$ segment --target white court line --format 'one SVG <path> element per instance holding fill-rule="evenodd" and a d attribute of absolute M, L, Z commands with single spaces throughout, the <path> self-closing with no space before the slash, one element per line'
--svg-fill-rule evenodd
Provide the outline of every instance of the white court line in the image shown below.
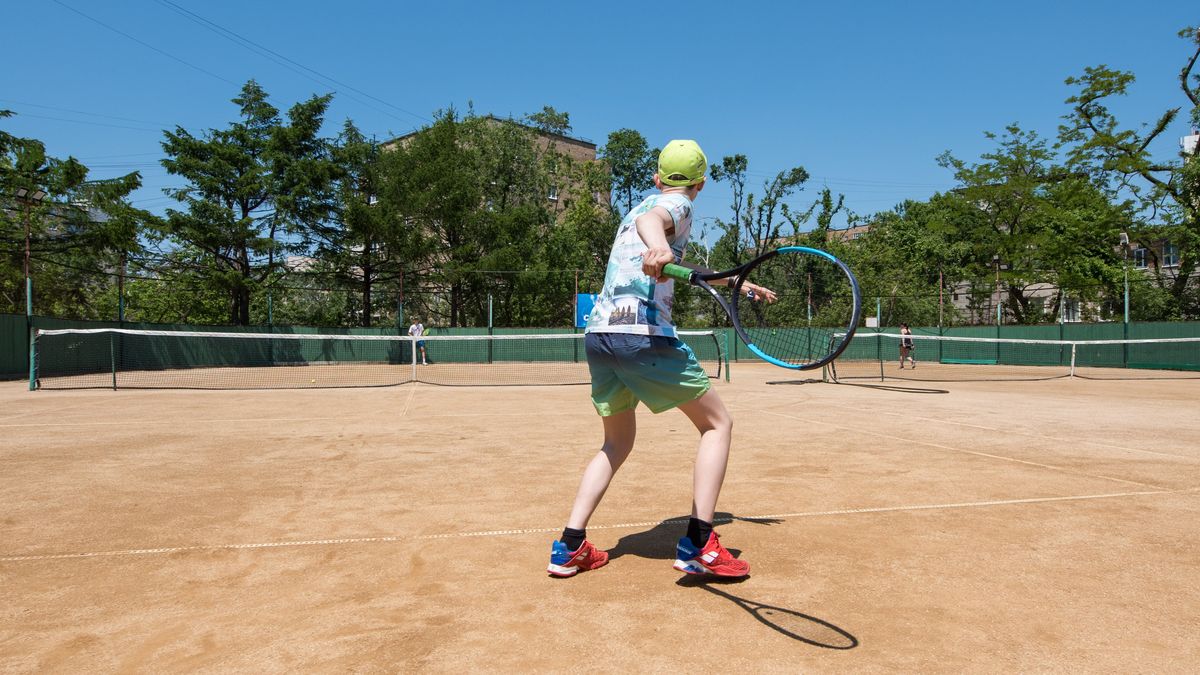
<path fill-rule="evenodd" d="M 1074 475 L 1106 480 L 1162 490 L 1170 489 L 1163 486 L 1109 476 L 1080 472 L 1057 466 L 988 453 L 968 450 L 917 439 L 910 439 L 888 434 L 834 424 L 810 417 L 803 417 L 754 408 L 744 408 L 743 410 L 778 416 L 804 422 L 820 424 L 850 432 L 873 436 L 899 442 L 927 446 L 945 450 L 1028 465 Z"/>
<path fill-rule="evenodd" d="M 559 526 L 497 530 L 454 532 L 427 535 L 366 537 L 254 543 L 201 545 L 58 554 L 41 554 L 0 557 L 0 562 L 14 562 L 154 555 L 199 551 L 238 550 L 350 544 L 425 541 L 464 538 L 491 537 L 560 532 Z M 986 501 L 873 507 L 747 516 L 715 519 L 714 524 L 722 524 L 737 520 L 753 521 L 758 520 L 823 517 L 845 515 L 932 510 L 943 510 L 1104 499 L 1127 497 L 1178 494 L 1197 491 L 1200 487 L 1181 490 L 1162 490 Z M 662 524 L 684 524 L 687 519 L 677 519 L 588 526 L 594 530 L 607 530 L 652 527 Z"/>
<path fill-rule="evenodd" d="M 400 416 L 401 418 L 406 417 L 411 405 L 415 395 L 416 390 L 419 385 L 419 382 L 412 382 L 413 385 L 410 390 L 410 394 L 402 412 Z"/>

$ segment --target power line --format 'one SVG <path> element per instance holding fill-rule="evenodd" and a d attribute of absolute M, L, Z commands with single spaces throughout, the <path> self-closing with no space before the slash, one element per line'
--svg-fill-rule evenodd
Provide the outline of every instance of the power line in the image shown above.
<path fill-rule="evenodd" d="M 13 104 L 62 112 L 70 113 L 94 117 L 98 117 L 142 124 L 148 124 L 164 126 L 175 126 L 164 122 L 136 119 L 117 116 L 107 115 L 95 112 L 83 111 L 40 104 L 36 104 L 8 99 L 0 98 L 0 101 Z"/>
<path fill-rule="evenodd" d="M 353 92 L 424 122 L 431 122 L 428 118 L 400 107 L 306 66 L 197 14 L 169 0 L 157 0 L 163 5 L 192 21 L 230 41 L 249 50 L 324 86 L 328 86 L 326 82 Z M 370 105 L 360 100 L 359 102 L 396 119 L 403 119 L 393 114 Z"/>
<path fill-rule="evenodd" d="M 83 120 L 77 120 L 66 118 L 26 113 L 21 113 L 21 117 L 59 121 L 87 125 L 134 130 L 153 133 L 161 133 L 162 129 L 152 129 L 144 127 L 137 127 L 100 122 L 95 122 Z"/>
<path fill-rule="evenodd" d="M 58 0 L 51 0 L 57 4 L 113 32 L 171 59 L 189 67 L 235 87 L 240 85 L 235 82 L 171 54 L 101 21 L 85 13 Z"/>

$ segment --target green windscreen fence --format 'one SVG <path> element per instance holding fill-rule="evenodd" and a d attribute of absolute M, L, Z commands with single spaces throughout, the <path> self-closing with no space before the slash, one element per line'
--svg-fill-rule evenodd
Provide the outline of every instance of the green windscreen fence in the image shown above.
<path fill-rule="evenodd" d="M 914 327 L 914 334 L 992 338 L 1079 341 L 1200 337 L 1200 322 L 1061 324 L 1030 326 Z M 405 334 L 394 327 L 337 329 L 299 326 L 208 326 L 88 321 L 33 317 L 33 326 L 45 330 L 113 328 L 165 331 L 193 331 L 339 335 L 390 335 Z M 1077 346 L 1076 355 L 1077 366 L 1197 370 L 1192 354 L 1185 348 L 1130 344 L 1116 345 Z M 1034 352 L 997 345 L 967 353 L 947 354 L 943 344 L 918 345 L 918 355 L 922 360 L 973 363 L 1064 365 L 1070 356 L 1046 350 Z M 24 315 L 0 314 L 0 379 L 25 379 L 29 372 L 29 346 Z M 233 349 L 254 352 L 243 357 L 276 362 L 297 359 L 307 362 L 331 359 L 354 360 L 356 355 L 342 352 L 355 347 L 322 343 L 316 340 L 304 345 L 243 345 Z M 842 359 L 898 360 L 898 343 L 893 340 L 853 341 Z M 758 360 L 728 327 L 713 330 L 721 346 L 728 348 L 727 359 L 748 361 Z M 442 358 L 449 362 L 487 360 L 487 342 L 443 350 Z M 556 346 L 545 343 L 546 359 L 574 361 L 581 356 L 581 343 L 568 341 Z M 489 332 L 494 336 L 571 334 L 577 331 L 561 328 L 497 328 Z M 433 328 L 429 332 L 430 336 L 489 335 L 488 328 Z M 115 339 L 111 348 L 134 362 L 140 356 L 130 353 L 131 346 Z M 372 361 L 405 360 L 402 345 L 395 354 L 371 354 Z M 235 357 L 228 354 L 204 360 L 215 363 Z M 877 331 L 894 334 L 899 329 L 888 326 Z M 860 328 L 859 333 L 877 332 L 875 328 Z M 109 349 L 91 344 L 88 349 Z M 170 350 L 166 345 L 152 348 Z M 492 344 L 492 359 L 497 358 Z"/>
<path fill-rule="evenodd" d="M 27 321 L 25 315 L 18 315 L 0 314 L 0 379 L 19 379 L 28 377 L 28 352 L 29 348 L 27 332 Z"/>
<path fill-rule="evenodd" d="M 917 327 L 912 329 L 914 346 L 912 355 L 919 364 L 949 366 L 1056 367 L 1068 372 L 1089 369 L 1200 371 L 1200 322 L 1154 323 L 1063 324 L 1028 326 L 986 326 L 939 328 Z M 840 374 L 854 372 L 852 363 L 890 364 L 891 369 L 899 369 L 901 336 L 898 328 L 860 329 L 849 347 L 839 359 Z M 924 368 L 919 375 L 932 377 L 938 372 L 949 378 L 951 373 L 966 374 L 969 370 L 951 371 L 944 368 L 936 371 Z M 890 373 L 878 366 L 858 368 L 865 373 Z M 1019 374 L 1032 377 L 1036 370 L 1022 370 Z"/>
<path fill-rule="evenodd" d="M 502 335 L 426 335 L 418 339 L 394 335 L 165 331 L 102 328 L 88 329 L 39 330 L 36 341 L 36 386 L 41 389 L 86 388 L 176 388 L 241 389 L 392 386 L 412 381 L 448 385 L 501 385 L 584 384 L 590 381 L 583 335 L 570 332 L 532 334 L 524 331 Z M 711 332 L 683 331 L 679 337 L 690 345 L 710 378 L 722 376 L 723 356 L 719 339 Z"/>

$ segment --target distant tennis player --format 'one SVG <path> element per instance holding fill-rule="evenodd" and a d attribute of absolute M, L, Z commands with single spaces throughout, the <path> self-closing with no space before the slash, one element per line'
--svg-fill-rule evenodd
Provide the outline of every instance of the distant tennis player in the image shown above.
<path fill-rule="evenodd" d="M 425 334 L 425 329 L 418 316 L 414 317 L 413 322 L 408 331 L 408 335 L 419 338 Z M 428 365 L 426 357 L 425 341 L 418 338 L 415 342 L 415 346 L 420 355 L 422 365 Z"/>
<path fill-rule="evenodd" d="M 609 556 L 586 539 L 586 526 L 616 472 L 631 452 L 636 437 L 635 407 L 641 401 L 655 414 L 678 407 L 701 433 L 694 471 L 694 497 L 686 533 L 677 544 L 674 568 L 685 573 L 740 577 L 749 574 L 749 564 L 732 556 L 721 544 L 712 522 L 730 451 L 732 419 L 691 349 L 677 338 L 672 322 L 673 282 L 660 277 L 663 266 L 682 258 L 692 224 L 693 202 L 704 187 L 707 159 L 694 140 L 673 140 L 662 149 L 653 182 L 661 192 L 647 198 L 626 215 L 620 225 L 610 255 L 604 284 L 587 324 L 585 342 L 591 378 L 591 398 L 604 426 L 603 446 L 586 467 L 567 524 L 559 540 L 553 542 L 548 573 L 565 578 L 606 565 Z M 774 299 L 774 293 L 750 284 L 761 297 Z"/>
<path fill-rule="evenodd" d="M 915 351 L 914 342 L 911 337 L 902 337 L 900 344 L 900 369 L 904 369 L 906 358 L 911 364 L 912 369 L 915 369 L 916 365 L 914 353 Z M 910 336 L 912 333 L 907 323 L 901 323 L 900 328 L 900 332 L 902 336 Z"/>

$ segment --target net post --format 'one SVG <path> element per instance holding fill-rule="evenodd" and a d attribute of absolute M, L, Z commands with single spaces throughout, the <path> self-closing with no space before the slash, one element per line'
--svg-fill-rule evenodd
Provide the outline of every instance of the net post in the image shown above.
<path fill-rule="evenodd" d="M 417 353 L 417 336 L 413 336 L 409 336 L 410 344 L 411 370 L 412 374 L 411 381 L 416 382 L 417 380 L 417 361 L 416 357 Z"/>
<path fill-rule="evenodd" d="M 28 385 L 29 391 L 35 391 L 37 388 L 37 358 L 36 347 L 38 330 L 34 329 L 30 331 L 29 346 L 29 381 Z"/>
<path fill-rule="evenodd" d="M 112 387 L 114 391 L 117 389 L 117 372 L 115 346 L 114 342 L 115 338 L 115 334 L 110 334 L 109 338 L 110 354 L 110 360 L 112 383 Z"/>
<path fill-rule="evenodd" d="M 731 346 L 730 328 L 723 331 L 724 337 L 724 365 L 725 369 L 724 373 L 725 381 L 730 382 Z"/>
<path fill-rule="evenodd" d="M 882 357 L 882 346 L 883 338 L 880 332 L 881 328 L 877 326 L 876 339 L 880 381 L 884 382 L 886 379 L 884 361 Z"/>
<path fill-rule="evenodd" d="M 1073 342 L 1071 344 L 1071 354 L 1070 373 L 1070 377 L 1074 377 L 1075 375 L 1076 355 L 1077 343 Z"/>

